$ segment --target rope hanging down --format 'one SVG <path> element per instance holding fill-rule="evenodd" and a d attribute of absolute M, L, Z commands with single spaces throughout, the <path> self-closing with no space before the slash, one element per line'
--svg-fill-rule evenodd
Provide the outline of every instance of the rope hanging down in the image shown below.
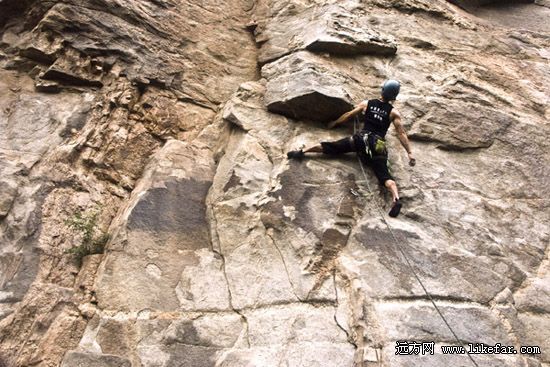
<path fill-rule="evenodd" d="M 378 203 L 374 200 L 376 207 L 379 212 L 381 217 L 393 239 L 393 245 L 402 255 L 408 267 L 420 285 L 426 295 L 443 321 L 454 337 L 459 345 L 466 351 L 467 355 L 475 367 L 479 367 L 479 366 L 468 350 L 464 345 L 448 322 L 439 308 L 416 272 L 409 259 L 399 242 L 394 232 L 385 217 L 384 212 Z M 364 171 L 363 163 L 358 154 L 357 156 L 358 160 L 363 174 L 369 195 L 373 197 L 373 194 L 365 170 Z M 355 116 L 354 125 L 354 133 L 357 133 L 357 124 L 358 120 Z"/>

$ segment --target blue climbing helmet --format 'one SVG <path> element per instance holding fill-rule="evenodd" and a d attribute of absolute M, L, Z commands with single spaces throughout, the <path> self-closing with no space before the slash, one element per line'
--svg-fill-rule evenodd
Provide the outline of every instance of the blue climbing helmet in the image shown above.
<path fill-rule="evenodd" d="M 385 81 L 382 87 L 382 91 L 381 93 L 383 98 L 387 101 L 392 101 L 396 99 L 398 94 L 399 94 L 400 89 L 400 85 L 399 81 L 390 79 L 390 80 Z"/>

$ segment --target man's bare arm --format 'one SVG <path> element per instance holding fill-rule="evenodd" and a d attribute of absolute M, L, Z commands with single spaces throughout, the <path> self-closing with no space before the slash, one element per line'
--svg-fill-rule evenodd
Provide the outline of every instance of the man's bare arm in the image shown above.
<path fill-rule="evenodd" d="M 350 111 L 345 113 L 336 120 L 329 123 L 328 128 L 332 128 L 347 121 L 350 118 L 354 116 L 359 113 L 366 108 L 367 108 L 367 104 L 365 102 L 361 102 L 360 104 L 356 106 L 353 110 Z"/>
<path fill-rule="evenodd" d="M 395 109 L 393 109 L 390 115 L 390 117 L 396 129 L 397 135 L 400 142 L 406 151 L 408 155 L 410 166 L 414 166 L 416 162 L 415 158 L 413 156 L 410 144 L 405 130 L 402 122 L 402 118 L 400 112 Z"/>

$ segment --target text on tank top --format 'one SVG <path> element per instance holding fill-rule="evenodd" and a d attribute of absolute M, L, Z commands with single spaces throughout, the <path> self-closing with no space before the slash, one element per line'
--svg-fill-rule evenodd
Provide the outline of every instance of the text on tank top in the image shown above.
<path fill-rule="evenodd" d="M 383 102 L 377 99 L 373 99 L 368 101 L 367 109 L 363 112 L 364 126 L 363 130 L 366 131 L 371 132 L 384 138 L 391 123 L 390 118 L 390 114 L 393 108 L 391 104 L 387 102 Z"/>

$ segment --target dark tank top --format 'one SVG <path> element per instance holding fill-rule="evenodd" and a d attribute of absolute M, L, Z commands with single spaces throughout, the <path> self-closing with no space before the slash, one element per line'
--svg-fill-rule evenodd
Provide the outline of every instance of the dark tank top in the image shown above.
<path fill-rule="evenodd" d="M 391 123 L 390 118 L 390 114 L 393 108 L 391 104 L 387 102 L 383 102 L 377 99 L 373 99 L 368 101 L 368 105 L 367 109 L 363 113 L 363 118 L 364 124 L 363 131 L 374 133 L 382 138 L 384 138 Z"/>

